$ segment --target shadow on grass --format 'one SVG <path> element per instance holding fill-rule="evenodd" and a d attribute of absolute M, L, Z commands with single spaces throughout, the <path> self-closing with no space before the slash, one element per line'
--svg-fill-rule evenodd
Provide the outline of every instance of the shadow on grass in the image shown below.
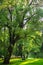
<path fill-rule="evenodd" d="M 3 65 L 1 61 L 0 64 L 1 65 Z"/>
<path fill-rule="evenodd" d="M 0 60 L 0 65 L 18 65 L 22 62 L 24 62 L 20 59 L 11 59 L 10 63 L 8 64 L 3 64 L 3 59 L 1 62 Z"/>

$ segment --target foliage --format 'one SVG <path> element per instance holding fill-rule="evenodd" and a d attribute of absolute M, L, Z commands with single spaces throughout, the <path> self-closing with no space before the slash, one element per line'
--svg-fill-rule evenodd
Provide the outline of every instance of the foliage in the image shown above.
<path fill-rule="evenodd" d="M 24 57 L 25 55 L 26 54 L 28 50 L 29 53 L 30 51 L 39 52 L 40 50 L 40 48 L 42 44 L 42 32 L 41 31 L 42 29 L 41 24 L 43 26 L 42 24 L 39 23 L 41 23 L 40 18 L 42 18 L 43 17 L 42 13 L 43 15 L 43 9 L 39 8 L 41 7 L 36 7 L 31 4 L 35 2 L 34 0 L 31 2 L 29 1 L 31 0 L 15 0 L 17 1 L 13 0 L 1 0 L 3 1 L 0 0 L 0 46 L 2 46 L 1 50 L 3 47 L 3 51 L 2 49 L 3 52 L 5 47 L 6 51 L 5 49 L 6 53 L 4 51 L 5 55 L 4 53 L 5 57 L 5 60 L 4 58 L 5 62 L 3 63 L 9 63 L 9 62 L 12 52 L 14 45 L 18 44 L 17 45 L 18 49 L 21 49 L 20 51 L 18 50 L 19 51 L 18 54 L 19 56 L 19 52 L 21 55 L 22 53 Z"/>

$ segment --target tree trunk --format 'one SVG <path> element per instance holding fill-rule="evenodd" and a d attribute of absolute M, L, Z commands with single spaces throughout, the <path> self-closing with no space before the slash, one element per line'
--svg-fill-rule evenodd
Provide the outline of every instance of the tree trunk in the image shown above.
<path fill-rule="evenodd" d="M 6 56 L 5 56 L 3 64 L 9 64 L 9 63 L 11 56 L 13 48 L 13 46 L 11 44 L 8 48 Z"/>
<path fill-rule="evenodd" d="M 10 42 L 9 46 L 7 50 L 6 56 L 5 56 L 3 64 L 9 64 L 9 63 L 12 53 L 15 42 L 14 37 L 14 33 L 11 32 L 11 29 L 9 29 L 9 42 Z"/>
<path fill-rule="evenodd" d="M 9 63 L 11 56 L 13 49 L 15 42 L 15 38 L 14 40 L 15 35 L 14 34 L 13 27 L 12 26 L 8 26 L 9 32 L 9 46 L 7 50 L 6 56 L 5 56 L 3 64 L 9 64 Z M 8 9 L 10 16 L 10 20 L 12 24 L 12 19 L 13 21 L 12 16 L 12 9 L 11 11 L 12 8 L 13 7 L 9 8 Z M 8 25 L 9 25 L 9 24 L 8 23 Z"/>

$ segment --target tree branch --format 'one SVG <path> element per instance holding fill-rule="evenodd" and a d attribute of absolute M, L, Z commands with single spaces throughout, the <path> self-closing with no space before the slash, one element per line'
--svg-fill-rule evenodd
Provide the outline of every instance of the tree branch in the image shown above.
<path fill-rule="evenodd" d="M 29 18 L 23 20 L 26 20 L 25 25 L 24 23 L 23 28 L 27 23 L 36 13 L 34 13 L 34 14 L 29 17 Z"/>
<path fill-rule="evenodd" d="M 10 14 L 10 19 L 12 23 L 12 8 L 10 7 L 8 7 L 8 10 Z"/>
<path fill-rule="evenodd" d="M 32 4 L 33 0 L 31 0 L 31 3 L 30 1 L 29 6 Z"/>

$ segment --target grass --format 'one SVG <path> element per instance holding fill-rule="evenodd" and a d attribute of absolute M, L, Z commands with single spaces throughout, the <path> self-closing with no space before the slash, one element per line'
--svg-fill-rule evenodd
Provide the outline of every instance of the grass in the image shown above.
<path fill-rule="evenodd" d="M 25 60 L 17 59 L 11 59 L 10 62 L 11 63 L 7 65 L 43 65 L 43 59 L 29 59 Z M 3 62 L 1 58 L 0 60 L 0 65 L 4 65 L 1 63 Z"/>

